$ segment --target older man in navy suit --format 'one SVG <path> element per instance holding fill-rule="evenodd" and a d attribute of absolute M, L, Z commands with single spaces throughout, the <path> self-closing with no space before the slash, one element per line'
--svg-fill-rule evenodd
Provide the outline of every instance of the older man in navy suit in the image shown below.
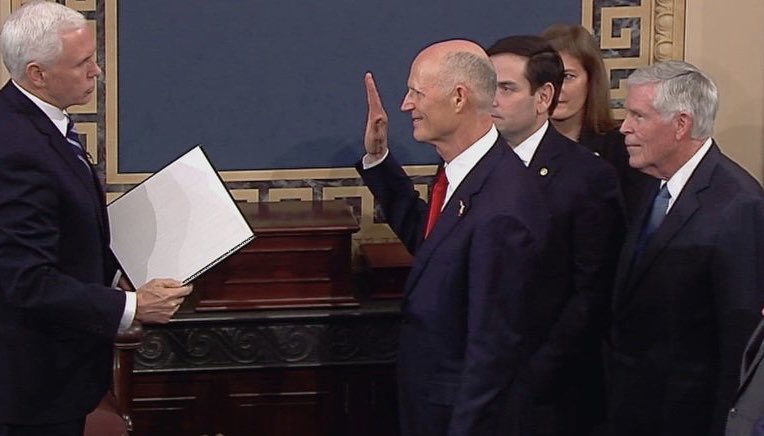
<path fill-rule="evenodd" d="M 371 75 L 366 76 L 369 113 L 365 143 L 367 154 L 357 167 L 397 235 L 416 256 L 406 285 L 402 311 L 398 376 L 401 426 L 403 435 L 502 435 L 523 434 L 513 413 L 524 399 L 526 381 L 520 379 L 520 372 L 542 340 L 532 325 L 539 316 L 535 302 L 546 297 L 536 287 L 549 228 L 549 218 L 540 193 L 522 165 L 494 128 L 489 112 L 496 88 L 496 75 L 485 52 L 473 42 L 455 40 L 435 44 L 423 50 L 413 61 L 401 110 L 411 113 L 415 140 L 432 144 L 445 163 L 431 195 L 429 207 L 421 198 L 387 146 L 387 119 Z"/>
<path fill-rule="evenodd" d="M 764 192 L 757 181 L 723 154 L 711 136 L 718 105 L 718 91 L 713 81 L 697 68 L 682 61 L 667 61 L 635 71 L 627 80 L 626 117 L 620 130 L 625 134 L 630 165 L 660 180 L 626 237 L 617 272 L 613 305 L 611 386 L 609 422 L 612 435 L 721 435 L 738 386 L 739 364 L 745 343 L 757 323 L 764 293 Z"/>
<path fill-rule="evenodd" d="M 486 50 L 496 69 L 498 84 L 492 112 L 495 125 L 542 189 L 552 213 L 555 248 L 545 263 L 545 285 L 542 290 L 544 298 L 537 301 L 547 316 L 537 321 L 537 328 L 546 339 L 525 370 L 532 382 L 527 395 L 527 420 L 532 422 L 524 435 L 589 435 L 594 426 L 605 420 L 605 393 L 602 346 L 605 334 L 617 256 L 625 229 L 625 221 L 617 174 L 609 163 L 557 132 L 548 120 L 557 104 L 564 77 L 564 65 L 558 53 L 541 37 L 529 35 L 514 35 L 498 41 Z"/>
<path fill-rule="evenodd" d="M 95 61 L 95 40 L 82 14 L 53 2 L 33 1 L 9 16 L 0 35 L 0 52 L 12 78 L 0 91 L 0 436 L 36 435 L 81 436 L 86 414 L 96 407 L 111 382 L 113 340 L 118 329 L 127 328 L 134 319 L 149 322 L 167 322 L 191 288 L 172 280 L 153 280 L 135 292 L 123 292 L 130 284 L 117 274 L 117 263 L 109 248 L 109 233 L 103 193 L 65 109 L 89 101 L 101 71 Z M 119 280 L 120 289 L 108 285 Z"/>

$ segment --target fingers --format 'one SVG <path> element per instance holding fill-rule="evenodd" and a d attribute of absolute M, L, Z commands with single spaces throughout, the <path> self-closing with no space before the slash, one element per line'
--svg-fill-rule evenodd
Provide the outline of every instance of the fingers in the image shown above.
<path fill-rule="evenodd" d="M 189 284 L 184 286 L 176 280 L 168 279 L 154 279 L 149 282 L 137 290 L 137 296 L 136 319 L 145 323 L 166 323 L 177 311 L 187 295 L 193 290 L 193 286 Z"/>
<path fill-rule="evenodd" d="M 369 107 L 371 114 L 372 109 L 379 110 L 383 110 L 381 100 L 375 82 L 371 73 L 367 72 L 365 75 L 365 83 L 367 99 L 367 103 Z"/>
<path fill-rule="evenodd" d="M 144 285 L 144 287 L 164 287 L 171 288 L 182 287 L 183 285 L 182 283 L 174 279 L 164 278 L 159 279 L 153 279 Z"/>
<path fill-rule="evenodd" d="M 365 134 L 364 139 L 364 145 L 367 153 L 372 156 L 383 156 L 387 149 L 387 116 L 383 106 L 373 77 L 371 73 L 366 73 L 364 78 L 367 96 L 368 114 Z"/>

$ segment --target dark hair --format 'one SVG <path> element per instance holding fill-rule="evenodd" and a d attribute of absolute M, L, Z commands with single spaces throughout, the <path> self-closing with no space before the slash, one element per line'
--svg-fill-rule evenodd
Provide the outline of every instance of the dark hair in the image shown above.
<path fill-rule="evenodd" d="M 585 28 L 576 24 L 554 24 L 543 31 L 542 36 L 559 52 L 564 52 L 576 58 L 587 72 L 588 80 L 587 96 L 582 120 L 581 137 L 586 133 L 602 134 L 615 128 L 618 124 L 614 121 L 610 108 L 610 88 L 607 73 L 601 55 L 600 50 L 591 33 Z"/>
<path fill-rule="evenodd" d="M 541 37 L 533 35 L 517 35 L 507 37 L 499 40 L 489 47 L 486 51 L 489 56 L 504 54 L 511 54 L 523 57 L 528 59 L 525 71 L 525 77 L 531 85 L 531 94 L 535 93 L 537 89 L 547 83 L 552 83 L 554 90 L 554 94 L 548 112 L 551 115 L 557 105 L 564 76 L 564 68 L 563 63 L 559 55 L 549 43 Z"/>

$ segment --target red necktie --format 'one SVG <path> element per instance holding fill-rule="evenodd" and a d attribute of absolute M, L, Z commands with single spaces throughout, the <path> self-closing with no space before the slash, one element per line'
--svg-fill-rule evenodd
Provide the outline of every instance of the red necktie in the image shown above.
<path fill-rule="evenodd" d="M 448 186 L 448 181 L 443 167 L 439 167 L 436 177 L 436 181 L 433 186 L 431 194 L 427 224 L 425 232 L 425 238 L 427 238 L 434 227 L 436 222 L 440 215 L 445 199 Z"/>

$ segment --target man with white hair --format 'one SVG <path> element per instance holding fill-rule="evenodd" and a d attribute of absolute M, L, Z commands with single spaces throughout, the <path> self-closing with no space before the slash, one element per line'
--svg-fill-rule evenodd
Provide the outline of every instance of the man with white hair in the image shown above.
<path fill-rule="evenodd" d="M 470 435 L 520 435 L 522 407 L 528 395 L 527 381 L 518 376 L 543 339 L 533 325 L 544 317 L 535 301 L 544 297 L 537 284 L 549 228 L 549 216 L 540 192 L 517 156 L 500 137 L 489 114 L 496 88 L 496 75 L 488 57 L 479 45 L 462 39 L 436 43 L 422 50 L 413 62 L 401 110 L 411 114 L 414 140 L 432 144 L 446 167 L 440 168 L 427 205 L 420 197 L 387 145 L 387 118 L 371 75 L 365 76 L 369 109 L 365 141 L 366 154 L 356 167 L 383 210 L 388 223 L 415 257 L 403 298 L 398 368 L 399 416 L 403 436 Z"/>
<path fill-rule="evenodd" d="M 0 34 L 0 53 L 12 79 L 0 91 L 0 436 L 41 435 L 49 436 L 82 435 L 85 415 L 95 408 L 111 383 L 113 339 L 119 330 L 128 328 L 134 319 L 146 322 L 167 322 L 192 288 L 171 279 L 155 279 L 134 292 L 124 292 L 132 287 L 118 272 L 116 261 L 109 247 L 109 232 L 103 192 L 66 109 L 90 101 L 101 71 L 95 60 L 96 43 L 83 15 L 55 2 L 33 1 L 9 15 Z"/>
<path fill-rule="evenodd" d="M 660 180 L 650 198 L 646 198 L 637 218 L 628 232 L 620 258 L 613 297 L 610 406 L 609 417 L 610 435 L 690 435 L 723 434 L 724 424 L 738 384 L 739 364 L 746 340 L 755 327 L 764 294 L 764 193 L 759 183 L 722 153 L 711 136 L 718 105 L 718 91 L 712 80 L 696 67 L 681 61 L 667 61 L 635 71 L 627 80 L 626 118 L 622 126 L 631 166 Z"/>

